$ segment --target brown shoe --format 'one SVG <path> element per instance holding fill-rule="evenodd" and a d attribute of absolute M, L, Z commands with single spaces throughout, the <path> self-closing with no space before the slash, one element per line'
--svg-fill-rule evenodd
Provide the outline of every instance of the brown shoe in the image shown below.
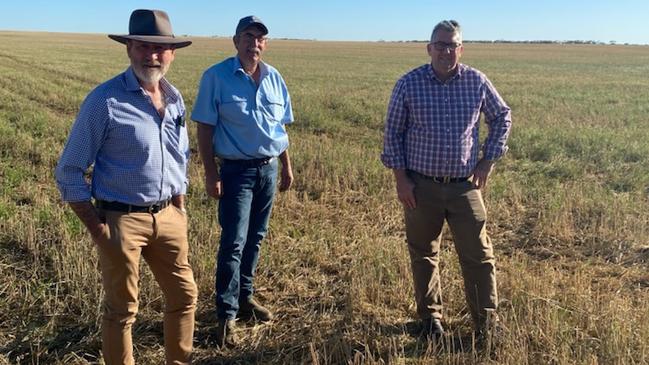
<path fill-rule="evenodd" d="M 262 306 L 256 301 L 251 298 L 241 302 L 239 304 L 238 318 L 245 320 L 257 320 L 263 322 L 269 321 L 273 319 L 273 314 L 266 308 Z"/>
<path fill-rule="evenodd" d="M 223 319 L 219 319 L 216 331 L 216 343 L 219 348 L 230 347 L 235 346 L 238 341 L 234 333 L 235 329 L 235 320 L 229 319 L 227 320 Z"/>

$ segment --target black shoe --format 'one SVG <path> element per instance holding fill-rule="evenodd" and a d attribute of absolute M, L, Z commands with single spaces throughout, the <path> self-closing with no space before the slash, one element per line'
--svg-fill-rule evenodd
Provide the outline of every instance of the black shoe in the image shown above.
<path fill-rule="evenodd" d="M 270 310 L 264 307 L 254 300 L 255 299 L 250 298 L 250 299 L 243 301 L 239 303 L 239 309 L 237 317 L 243 320 L 257 320 L 263 322 L 267 322 L 273 319 L 273 315 Z"/>
<path fill-rule="evenodd" d="M 438 339 L 444 335 L 444 329 L 442 325 L 440 320 L 436 318 L 428 318 L 421 321 L 421 334 L 428 338 L 433 339 Z"/>
<path fill-rule="evenodd" d="M 216 331 L 216 343 L 219 348 L 232 347 L 236 345 L 238 341 L 234 333 L 235 329 L 235 321 L 231 319 L 219 319 Z"/>

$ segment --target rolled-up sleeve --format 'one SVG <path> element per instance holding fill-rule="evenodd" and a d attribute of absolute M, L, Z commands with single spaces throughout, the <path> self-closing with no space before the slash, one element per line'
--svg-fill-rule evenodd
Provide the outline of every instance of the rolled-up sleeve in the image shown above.
<path fill-rule="evenodd" d="M 508 148 L 506 144 L 512 125 L 511 114 L 511 110 L 488 79 L 484 84 L 485 90 L 485 103 L 483 108 L 483 112 L 485 116 L 485 120 L 489 130 L 488 134 L 483 146 L 483 157 L 488 160 L 496 160 L 500 158 L 507 152 Z"/>
<path fill-rule="evenodd" d="M 380 159 L 387 168 L 396 169 L 405 169 L 406 165 L 404 141 L 408 120 L 408 108 L 406 102 L 405 81 L 401 78 L 396 84 L 393 90 L 391 98 L 389 102 L 385 124 L 383 152 Z"/>

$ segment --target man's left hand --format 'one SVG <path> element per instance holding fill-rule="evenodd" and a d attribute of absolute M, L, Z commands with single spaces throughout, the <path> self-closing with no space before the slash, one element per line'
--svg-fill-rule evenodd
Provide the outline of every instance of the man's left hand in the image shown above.
<path fill-rule="evenodd" d="M 473 172 L 473 184 L 476 188 L 480 189 L 484 188 L 487 184 L 488 179 L 491 172 L 493 168 L 494 161 L 483 159 L 481 159 L 478 163 L 476 167 Z"/>
<path fill-rule="evenodd" d="M 287 191 L 292 185 L 294 178 L 292 171 L 292 168 L 289 166 L 282 165 L 281 174 L 281 178 L 279 186 L 279 191 L 282 192 Z"/>

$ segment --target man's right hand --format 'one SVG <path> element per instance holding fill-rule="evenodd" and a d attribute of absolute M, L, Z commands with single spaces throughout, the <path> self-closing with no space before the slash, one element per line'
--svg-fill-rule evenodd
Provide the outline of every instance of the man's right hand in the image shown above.
<path fill-rule="evenodd" d="M 109 230 L 107 224 L 103 223 L 99 223 L 96 225 L 91 226 L 93 227 L 88 227 L 88 230 L 94 243 L 99 245 L 101 242 L 105 242 L 109 240 Z"/>
<path fill-rule="evenodd" d="M 223 196 L 222 185 L 219 174 L 219 169 L 215 160 L 212 138 L 214 134 L 214 126 L 198 122 L 197 122 L 197 132 L 199 152 L 203 165 L 205 173 L 205 180 L 204 180 L 206 192 L 209 196 L 216 199 L 220 199 Z"/>
<path fill-rule="evenodd" d="M 395 175 L 396 182 L 397 194 L 399 201 L 403 204 L 405 208 L 410 209 L 416 209 L 416 201 L 414 193 L 415 184 L 412 181 L 407 175 L 405 170 L 393 170 Z"/>
<path fill-rule="evenodd" d="M 205 185 L 206 193 L 211 197 L 216 199 L 220 199 L 222 197 L 223 193 L 222 187 L 222 183 L 219 176 L 212 174 L 206 174 L 205 179 Z"/>
<path fill-rule="evenodd" d="M 79 218 L 87 229 L 91 236 L 92 240 L 95 244 L 108 240 L 110 235 L 108 227 L 100 217 L 97 211 L 90 201 L 81 201 L 79 202 L 70 202 L 69 205 L 74 212 Z"/>

